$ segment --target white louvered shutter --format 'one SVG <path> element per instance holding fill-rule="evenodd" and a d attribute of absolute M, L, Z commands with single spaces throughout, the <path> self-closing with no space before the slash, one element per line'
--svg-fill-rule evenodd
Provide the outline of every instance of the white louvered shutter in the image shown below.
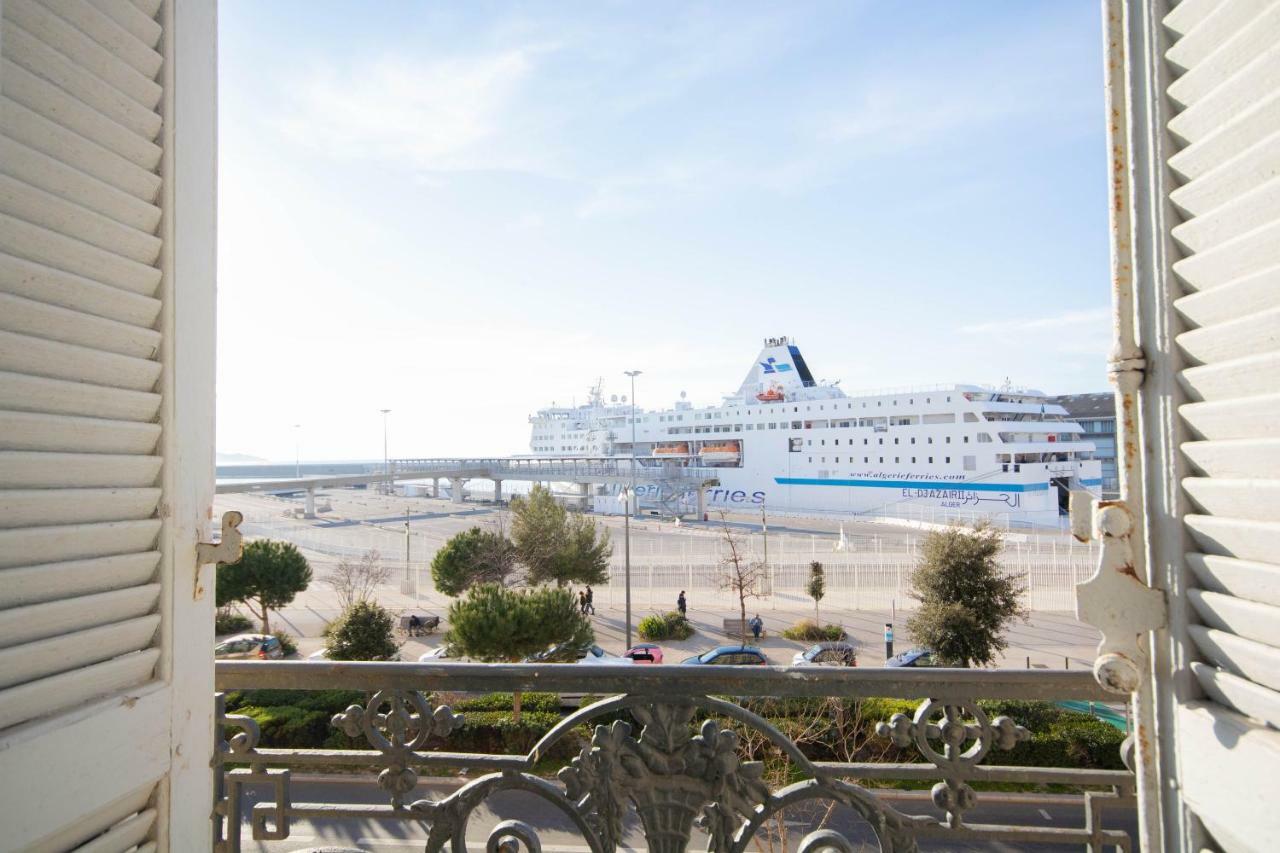
<path fill-rule="evenodd" d="M 203 0 L 190 4 L 192 23 L 207 19 L 206 32 L 174 33 L 175 8 L 164 0 L 0 0 L 0 799 L 5 817 L 0 849 L 67 849 L 92 841 L 92 850 L 127 850 L 142 842 L 172 839 L 165 810 L 177 711 L 196 702 L 174 688 L 190 653 L 174 647 L 176 621 L 212 607 L 192 594 L 198 494 L 213 476 L 198 463 L 212 460 L 211 430 L 184 430 L 188 413 L 177 389 L 185 373 L 212 372 L 212 312 L 206 333 L 186 334 L 177 303 L 212 303 L 212 266 L 206 278 L 178 276 L 179 255 L 186 244 L 213 243 L 195 215 L 189 235 L 175 229 L 175 207 L 187 163 L 164 116 L 213 113 L 208 103 L 185 109 L 175 102 L 173 65 L 179 43 L 208 44 L 207 73 L 195 77 L 212 92 L 213 9 Z M 212 188 L 212 144 L 192 147 L 191 159 L 205 158 Z M 192 485 L 180 493 L 172 484 L 184 475 Z M 212 419 L 212 381 L 206 415 Z"/>
<path fill-rule="evenodd" d="M 1273 0 L 1182 0 L 1162 18 L 1166 60 L 1170 188 L 1167 197 L 1174 210 L 1173 306 L 1184 330 L 1177 335 L 1178 375 L 1182 487 L 1188 502 L 1181 523 L 1189 552 L 1185 556 L 1186 614 L 1171 624 L 1189 651 L 1192 679 L 1176 707 L 1174 729 L 1178 781 L 1183 803 L 1225 850 L 1275 850 L 1280 843 L 1280 811 L 1275 806 L 1275 781 L 1280 775 L 1280 464 L 1280 3 Z"/>

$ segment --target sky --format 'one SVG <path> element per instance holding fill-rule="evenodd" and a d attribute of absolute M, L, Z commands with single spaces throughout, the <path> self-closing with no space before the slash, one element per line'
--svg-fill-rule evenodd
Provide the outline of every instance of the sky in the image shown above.
<path fill-rule="evenodd" d="M 630 393 L 623 370 L 639 369 L 635 396 L 640 407 L 668 407 L 684 391 L 695 404 L 712 404 L 737 388 L 766 336 L 797 340 L 814 374 L 851 391 L 889 386 L 1010 381 L 1054 394 L 1104 390 L 1110 300 L 1101 38 L 1096 2 L 1014 2 L 428 3 L 223 0 L 220 4 L 218 451 L 278 460 L 381 459 L 386 407 L 390 456 L 527 453 L 530 414 L 546 405 L 580 403 L 599 378 L 607 395 Z"/>

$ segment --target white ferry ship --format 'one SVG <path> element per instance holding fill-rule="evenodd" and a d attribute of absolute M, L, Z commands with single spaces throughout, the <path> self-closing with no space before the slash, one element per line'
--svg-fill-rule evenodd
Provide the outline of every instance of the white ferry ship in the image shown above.
<path fill-rule="evenodd" d="M 585 405 L 547 408 L 532 416 L 531 452 L 536 456 L 637 457 L 639 465 L 678 465 L 703 468 L 721 484 L 705 493 L 708 506 L 741 510 L 767 504 L 769 511 L 899 516 L 989 516 L 1014 524 L 1057 525 L 1072 488 L 1100 493 L 1101 471 L 1080 425 L 1067 419 L 1067 411 L 1036 390 L 960 385 L 848 395 L 834 383 L 817 382 L 796 345 L 783 338 L 768 338 L 741 386 L 718 406 L 696 407 L 683 399 L 667 410 L 635 410 L 635 443 L 632 447 L 631 405 L 616 396 L 606 403 L 598 384 Z M 658 495 L 655 486 L 641 487 L 640 501 L 696 506 L 696 495 Z M 615 498 L 596 499 L 597 510 L 617 511 Z"/>

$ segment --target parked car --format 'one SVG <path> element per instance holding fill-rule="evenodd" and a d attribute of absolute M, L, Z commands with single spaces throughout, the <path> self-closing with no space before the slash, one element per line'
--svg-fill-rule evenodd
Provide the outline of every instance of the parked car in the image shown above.
<path fill-rule="evenodd" d="M 305 660 L 309 662 L 323 662 L 328 661 L 327 649 L 322 648 L 308 655 Z"/>
<path fill-rule="evenodd" d="M 624 653 L 624 657 L 628 658 L 638 664 L 662 664 L 664 659 L 664 651 L 659 645 L 650 643 L 638 643 Z"/>
<path fill-rule="evenodd" d="M 598 645 L 592 645 L 584 648 L 576 647 L 566 644 L 557 644 L 542 652 L 531 655 L 524 660 L 528 663 L 553 663 L 606 664 L 632 664 L 632 659 L 611 654 Z"/>
<path fill-rule="evenodd" d="M 271 635 L 257 634 L 239 634 L 221 641 L 214 648 L 215 659 L 279 659 L 285 656 L 279 639 Z"/>
<path fill-rule="evenodd" d="M 857 666 L 856 648 L 852 643 L 845 641 L 828 641 L 817 643 L 805 650 L 796 653 L 792 661 L 793 666 Z"/>
<path fill-rule="evenodd" d="M 888 667 L 935 667 L 940 666 L 931 650 L 919 648 L 906 651 L 886 661 L 884 665 Z"/>
<path fill-rule="evenodd" d="M 457 654 L 456 650 L 446 645 L 442 645 L 437 647 L 430 649 L 419 656 L 418 662 L 431 663 L 469 663 L 473 661 L 470 658 Z"/>
<path fill-rule="evenodd" d="M 724 645 L 699 655 L 692 656 L 683 660 L 681 664 L 700 665 L 767 665 L 769 661 L 763 651 L 755 647 L 742 645 Z"/>

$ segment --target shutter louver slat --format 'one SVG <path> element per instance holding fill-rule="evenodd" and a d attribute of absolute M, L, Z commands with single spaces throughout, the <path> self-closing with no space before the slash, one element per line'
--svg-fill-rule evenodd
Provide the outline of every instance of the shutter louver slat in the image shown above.
<path fill-rule="evenodd" d="M 155 140 L 163 123 L 158 115 L 28 33 L 19 26 L 11 23 L 5 26 L 0 36 L 1 49 L 6 57 L 33 74 L 48 81 L 144 139 Z"/>
<path fill-rule="evenodd" d="M 154 79 L 162 64 L 162 58 L 159 53 L 130 33 L 109 17 L 90 5 L 79 0 L 43 0 L 44 4 L 60 17 L 88 36 L 112 54 L 128 64 L 144 77 Z"/>
<path fill-rule="evenodd" d="M 1204 624 L 1230 634 L 1261 643 L 1272 644 L 1280 643 L 1280 608 L 1258 602 L 1241 599 L 1231 595 L 1194 589 L 1188 592 L 1188 599 Z"/>
<path fill-rule="evenodd" d="M 144 295 L 153 295 L 160 282 L 160 271 L 151 265 L 133 261 L 79 240 L 5 214 L 0 213 L 0 250 L 25 259 L 95 279 L 108 284 Z"/>
<path fill-rule="evenodd" d="M 1170 267 L 1186 290 L 1173 304 L 1187 327 L 1175 339 L 1184 360 L 1178 384 L 1187 397 L 1178 410 L 1191 435 L 1180 447 L 1187 469 L 1180 483 L 1193 508 L 1180 521 L 1197 549 L 1186 556 L 1192 584 L 1186 591 L 1192 619 L 1186 635 L 1202 660 L 1191 664 L 1198 683 L 1214 701 L 1275 727 L 1280 726 L 1280 496 L 1280 224 L 1280 4 L 1272 0 L 1184 1 L 1171 10 L 1162 23 L 1175 36 L 1164 57 L 1182 73 L 1166 87 L 1173 109 L 1166 129 L 1182 146 L 1168 163 L 1185 182 L 1167 193 L 1184 220 L 1169 231 L 1183 253 Z"/>
<path fill-rule="evenodd" d="M 151 75 L 142 74 L 105 47 L 61 17 L 33 0 L 6 0 L 2 8 L 4 20 L 11 21 L 112 86 L 150 110 L 156 110 L 164 91 Z"/>
<path fill-rule="evenodd" d="M 1186 442 L 1182 447 L 1184 453 L 1197 469 L 1211 477 L 1246 479 L 1257 476 L 1280 477 L 1280 439 L 1239 439 L 1235 440 Z"/>
<path fill-rule="evenodd" d="M 0 93 L 0 127 L 11 139 L 61 161 L 98 179 L 133 195 L 144 202 L 152 202 L 160 190 L 160 179 L 155 173 L 139 167 L 94 141 L 88 139 L 44 117 Z"/>
<path fill-rule="evenodd" d="M 0 649 L 0 689 L 61 674 L 124 655 L 149 645 L 159 625 L 160 617 L 158 613 L 45 639 L 31 643 Z"/>
<path fill-rule="evenodd" d="M 0 613 L 0 647 L 23 644 L 80 630 L 143 616 L 155 609 L 160 592 L 160 584 L 153 583 L 101 593 L 63 599 L 25 608 Z"/>
<path fill-rule="evenodd" d="M 1273 727 L 1280 728 L 1280 693 L 1228 672 L 1200 662 L 1192 662 L 1191 669 L 1201 686 L 1209 696 L 1219 703 L 1235 709 L 1244 714 L 1255 718 Z"/>
<path fill-rule="evenodd" d="M 0 370 L 146 392 L 154 386 L 161 368 L 155 361 L 130 357 L 20 334 L 0 331 Z"/>
<path fill-rule="evenodd" d="M 0 175 L 0 212 L 19 217 L 56 233 L 79 240 L 99 249 L 148 265 L 154 263 L 161 249 L 160 240 L 153 235 L 129 227 L 80 205 L 7 176 Z"/>
<path fill-rule="evenodd" d="M 91 0 L 94 6 L 139 41 L 148 47 L 155 48 L 162 34 L 162 28 L 154 19 L 154 14 L 148 15 L 142 12 L 128 0 Z"/>
<path fill-rule="evenodd" d="M 152 551 L 162 524 L 157 518 L 148 520 L 37 527 L 12 530 L 0 530 L 0 569 L 24 566 L 33 563 L 81 560 L 99 556 L 121 555 Z"/>
<path fill-rule="evenodd" d="M 1267 644 L 1249 640 L 1229 632 L 1210 629 L 1197 625 L 1191 625 L 1189 630 L 1198 650 L 1212 663 L 1232 673 L 1274 690 L 1280 690 L 1280 649 Z"/>
<path fill-rule="evenodd" d="M 0 450 L 91 452 L 115 454 L 148 454 L 154 450 L 160 435 L 158 424 L 50 414 L 9 411 L 0 411 Z"/>
<path fill-rule="evenodd" d="M 161 335 L 152 329 L 102 318 L 18 296 L 6 294 L 0 291 L 0 330 L 14 332 L 137 358 L 152 358 L 160 349 Z"/>
<path fill-rule="evenodd" d="M 51 268 L 12 256 L 0 255 L 0 290 L 61 307 L 133 325 L 149 330 L 159 314 L 160 302 L 153 297 L 126 292 L 82 276 Z"/>
<path fill-rule="evenodd" d="M 137 846 L 137 853 L 143 853 L 147 849 L 155 849 L 154 842 L 142 843 L 154 825 L 157 816 L 155 809 L 147 809 L 119 823 L 101 835 L 76 848 L 74 853 L 124 853 Z"/>
<path fill-rule="evenodd" d="M 154 418 L 159 408 L 160 398 L 158 394 L 92 385 L 81 383 L 0 371 L 0 409 L 78 415 L 93 418 L 148 421 Z"/>
<path fill-rule="evenodd" d="M 159 553 L 155 551 L 135 551 L 110 556 L 10 568 L 0 570 L 0 608 L 13 608 L 58 600 L 66 597 L 66 590 L 73 589 L 78 593 L 89 594 L 118 590 L 147 583 L 153 576 L 159 561 Z"/>
<path fill-rule="evenodd" d="M 159 488 L 103 488 L 74 490 L 62 489 L 0 490 L 0 528 L 32 526 L 42 523 L 72 524 L 145 519 L 153 515 L 159 502 L 160 492 Z"/>
<path fill-rule="evenodd" d="M 0 137 L 0 173 L 18 177 L 25 182 L 60 198 L 81 205 L 112 220 L 146 234 L 154 234 L 160 220 L 159 208 L 105 182 L 52 158 L 41 152 L 5 137 Z"/>
<path fill-rule="evenodd" d="M 1190 553 L 1186 558 L 1188 566 L 1192 569 L 1200 585 L 1203 589 L 1280 607 L 1280 574 L 1273 565 L 1260 562 L 1251 562 L 1228 557 Z"/>
<path fill-rule="evenodd" d="M 0 480 L 6 483 L 8 488 L 85 488 L 118 486 L 131 487 L 145 487 L 153 485 L 159 472 L 162 460 L 157 456 L 55 453 L 31 453 L 16 451 L 12 452 L 0 452 Z"/>
<path fill-rule="evenodd" d="M 103 662 L 0 691 L 0 730 L 34 717 L 54 713 L 75 707 L 93 698 L 114 693 L 149 680 L 159 656 L 159 649 L 147 648 Z"/>

